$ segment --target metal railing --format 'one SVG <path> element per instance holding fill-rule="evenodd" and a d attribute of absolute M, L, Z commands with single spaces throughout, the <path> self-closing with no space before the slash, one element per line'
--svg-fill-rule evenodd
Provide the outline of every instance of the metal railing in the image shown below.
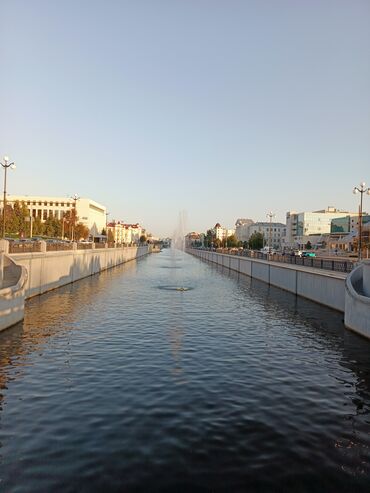
<path fill-rule="evenodd" d="M 41 246 L 40 242 L 35 241 L 31 242 L 11 242 L 13 241 L 9 242 L 9 253 L 11 254 L 24 253 L 29 253 L 40 252 L 41 250 Z"/>
<path fill-rule="evenodd" d="M 73 248 L 73 244 L 71 243 L 64 243 L 60 242 L 62 243 L 46 243 L 46 251 L 61 251 L 72 250 Z"/>
<path fill-rule="evenodd" d="M 203 248 L 202 250 L 213 251 L 217 253 L 221 253 L 246 257 L 269 261 L 315 268 L 346 273 L 351 272 L 355 265 L 355 261 L 349 260 L 331 259 L 316 257 L 300 257 L 296 255 L 267 254 L 262 252 L 251 250 L 244 250 L 220 248 L 218 249 Z"/>
<path fill-rule="evenodd" d="M 77 245 L 77 249 L 82 250 L 88 249 L 92 249 L 93 247 L 92 243 L 90 243 L 78 242 Z"/>

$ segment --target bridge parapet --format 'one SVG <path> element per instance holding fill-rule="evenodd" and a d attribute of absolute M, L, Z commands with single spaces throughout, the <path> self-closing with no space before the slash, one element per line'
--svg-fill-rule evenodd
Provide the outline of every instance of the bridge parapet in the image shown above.
<path fill-rule="evenodd" d="M 358 265 L 348 276 L 346 280 L 345 291 L 345 323 L 346 327 L 370 339 L 370 261 L 365 261 Z"/>

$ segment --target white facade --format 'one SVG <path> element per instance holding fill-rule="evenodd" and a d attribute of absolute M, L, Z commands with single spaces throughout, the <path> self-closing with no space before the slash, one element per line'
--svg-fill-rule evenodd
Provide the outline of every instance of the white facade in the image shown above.
<path fill-rule="evenodd" d="M 24 202 L 31 214 L 34 218 L 39 217 L 42 222 L 51 217 L 58 219 L 62 219 L 66 213 L 74 208 L 76 203 L 76 210 L 79 222 L 83 223 L 89 230 L 91 235 L 99 235 L 106 226 L 106 207 L 88 198 L 80 198 L 75 201 L 72 197 L 68 197 L 13 195 L 9 195 L 7 198 L 7 203 L 13 203 L 16 201 Z"/>
<path fill-rule="evenodd" d="M 237 219 L 236 223 L 235 224 L 235 235 L 238 241 L 248 241 L 250 236 L 249 229 L 249 227 L 255 222 L 251 219 Z"/>
<path fill-rule="evenodd" d="M 124 244 L 139 243 L 141 237 L 144 231 L 142 227 L 138 223 L 134 224 L 126 224 L 120 221 L 109 223 L 107 229 L 112 233 L 113 237 L 115 243 L 120 244 Z"/>
<path fill-rule="evenodd" d="M 260 233 L 263 235 L 265 244 L 270 246 L 276 249 L 282 249 L 282 240 L 286 234 L 286 225 L 282 223 L 271 222 L 258 222 L 249 226 L 249 233 L 250 237 L 253 233 Z M 271 245 L 268 244 L 271 238 Z"/>
<path fill-rule="evenodd" d="M 297 213 L 294 211 L 287 212 L 287 224 L 286 245 L 293 247 L 298 243 L 304 241 L 301 239 L 314 235 L 330 234 L 331 228 L 331 221 L 336 218 L 340 218 L 348 216 L 356 216 L 356 213 L 351 213 L 347 211 L 340 211 L 333 207 L 328 207 L 327 209 L 318 211 Z"/>
<path fill-rule="evenodd" d="M 223 240 L 230 236 L 234 235 L 236 230 L 232 229 L 223 228 L 218 222 L 213 229 L 214 234 L 216 238 L 216 239 Z"/>

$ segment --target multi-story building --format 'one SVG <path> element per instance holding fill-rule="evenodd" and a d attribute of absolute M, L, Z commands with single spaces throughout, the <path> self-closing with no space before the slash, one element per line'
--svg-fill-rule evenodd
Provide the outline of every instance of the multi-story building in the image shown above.
<path fill-rule="evenodd" d="M 124 244 L 139 243 L 140 238 L 145 230 L 137 223 L 135 224 L 127 224 L 121 221 L 114 221 L 107 224 L 108 236 L 110 231 L 113 237 L 113 241 L 118 244 Z"/>
<path fill-rule="evenodd" d="M 70 211 L 76 207 L 76 213 L 79 221 L 88 227 L 91 235 L 95 236 L 101 233 L 106 226 L 106 207 L 88 198 L 79 198 L 76 200 L 70 197 L 35 196 L 19 195 L 11 195 L 7 197 L 7 203 L 12 204 L 16 201 L 24 202 L 30 212 L 30 216 L 34 218 L 38 217 L 42 222 L 51 217 L 58 219 L 62 219 L 66 213 Z"/>
<path fill-rule="evenodd" d="M 249 231 L 249 227 L 255 222 L 251 219 L 238 218 L 235 224 L 235 235 L 238 241 L 248 241 L 250 236 Z"/>
<path fill-rule="evenodd" d="M 287 213 L 286 237 L 285 242 L 286 246 L 293 247 L 304 244 L 308 241 L 310 241 L 310 237 L 329 234 L 331 230 L 331 221 L 334 219 L 343 218 L 347 216 L 356 216 L 356 213 L 352 213 L 347 211 L 341 211 L 333 207 L 329 207 L 326 209 L 317 211 L 296 213 L 294 210 Z"/>
<path fill-rule="evenodd" d="M 235 230 L 234 229 L 230 229 L 224 228 L 219 224 L 221 223 L 216 223 L 215 227 L 213 228 L 213 232 L 216 239 L 223 240 L 230 236 L 234 235 L 235 234 Z"/>
<path fill-rule="evenodd" d="M 270 246 L 275 249 L 282 249 L 282 240 L 286 235 L 286 225 L 282 223 L 274 222 L 257 222 L 249 226 L 249 234 L 250 236 L 255 233 L 261 233 L 264 238 L 264 243 L 268 246 L 271 240 Z"/>

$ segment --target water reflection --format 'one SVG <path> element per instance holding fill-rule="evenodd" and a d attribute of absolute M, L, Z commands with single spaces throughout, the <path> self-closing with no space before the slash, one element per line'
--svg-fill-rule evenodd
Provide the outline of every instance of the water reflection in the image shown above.
<path fill-rule="evenodd" d="M 341 314 L 221 267 L 204 263 L 180 253 L 176 255 L 169 252 L 148 257 L 31 300 L 27 304 L 24 323 L 0 334 L 1 442 L 0 477 L 4 491 L 148 491 L 173 491 L 185 485 L 188 491 L 367 491 L 370 476 L 369 433 L 370 376 L 369 343 L 344 329 Z M 184 293 L 168 291 L 165 287 L 188 286 L 194 288 Z M 181 264 L 181 269 L 161 268 L 166 264 Z"/>

